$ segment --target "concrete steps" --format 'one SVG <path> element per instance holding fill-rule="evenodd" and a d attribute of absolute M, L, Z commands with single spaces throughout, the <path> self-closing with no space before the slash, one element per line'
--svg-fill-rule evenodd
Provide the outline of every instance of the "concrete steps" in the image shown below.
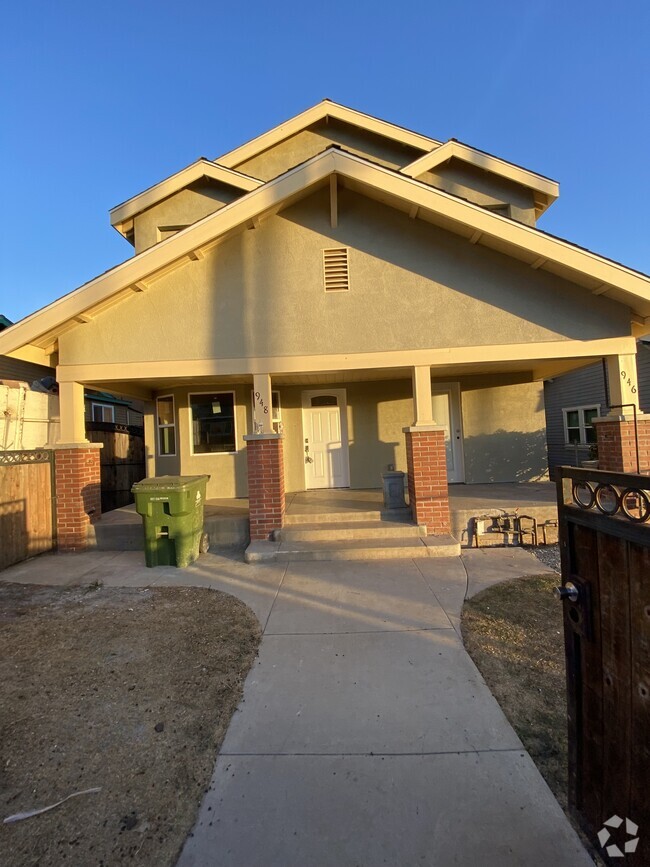
<path fill-rule="evenodd" d="M 459 556 L 460 544 L 450 536 L 427 536 L 425 527 L 412 524 L 409 510 L 396 510 L 391 512 L 325 512 L 321 514 L 295 514 L 287 516 L 284 527 L 275 533 L 273 541 L 254 542 L 249 545 L 245 557 L 248 563 L 270 560 L 282 562 L 326 560 L 361 560 L 402 559 Z"/>
<path fill-rule="evenodd" d="M 274 534 L 274 541 L 290 543 L 309 541 L 336 542 L 346 540 L 406 538 L 417 538 L 427 535 L 424 527 L 401 521 L 381 521 L 377 520 L 363 521 L 349 521 L 349 515 L 346 521 L 323 523 L 313 522 L 289 525 Z"/>

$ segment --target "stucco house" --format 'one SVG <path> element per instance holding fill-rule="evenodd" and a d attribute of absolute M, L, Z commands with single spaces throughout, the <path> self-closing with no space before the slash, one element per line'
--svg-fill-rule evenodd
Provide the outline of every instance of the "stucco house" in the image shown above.
<path fill-rule="evenodd" d="M 251 538 L 263 540 L 283 524 L 285 492 L 338 487 L 375 488 L 387 468 L 406 470 L 412 516 L 433 535 L 449 532 L 448 483 L 539 480 L 547 473 L 543 381 L 605 357 L 615 404 L 634 402 L 633 380 L 623 377 L 636 353 L 635 335 L 647 332 L 650 321 L 650 278 L 540 230 L 536 222 L 560 195 L 556 181 L 454 140 L 442 142 L 326 100 L 216 159 L 200 159 L 111 210 L 111 223 L 135 249 L 133 257 L 0 333 L 0 351 L 56 365 L 61 397 L 61 434 L 57 462 L 87 487 L 97 461 L 84 430 L 84 387 L 143 399 L 150 475 L 210 473 L 208 497 L 249 497 Z M 60 545 L 82 547 L 87 519 L 77 491 Z M 617 440 L 628 421 L 616 416 L 602 426 Z"/>

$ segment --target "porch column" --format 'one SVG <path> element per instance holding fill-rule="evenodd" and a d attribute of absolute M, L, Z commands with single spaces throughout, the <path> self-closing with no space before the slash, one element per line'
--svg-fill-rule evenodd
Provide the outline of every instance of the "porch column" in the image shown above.
<path fill-rule="evenodd" d="M 599 469 L 613 472 L 636 473 L 638 468 L 642 474 L 650 472 L 650 416 L 639 412 L 636 355 L 618 355 L 606 357 L 611 409 L 608 415 L 594 420 L 597 438 Z M 636 408 L 636 429 L 633 417 Z"/>
<path fill-rule="evenodd" d="M 156 437 L 157 433 L 156 405 L 156 401 L 145 401 L 143 408 L 143 421 L 144 433 L 145 455 L 145 470 L 147 478 L 155 477 L 156 473 L 156 462 L 155 458 L 157 449 Z"/>
<path fill-rule="evenodd" d="M 281 529 L 284 523 L 285 507 L 284 463 L 283 458 L 283 435 L 274 433 L 261 433 L 244 436 L 247 450 L 250 535 L 251 541 L 265 541 L 272 538 L 273 531 Z"/>
<path fill-rule="evenodd" d="M 428 535 L 444 535 L 450 533 L 450 520 L 444 427 L 437 425 L 432 417 L 431 375 L 429 366 L 415 366 L 412 371 L 414 410 L 415 419 L 412 426 L 403 429 L 406 441 L 409 502 L 413 518 L 417 524 L 426 525 Z"/>
<path fill-rule="evenodd" d="M 430 366 L 416 366 L 412 368 L 412 378 L 414 413 L 414 417 L 413 427 L 419 427 L 423 425 L 430 426 L 434 424 L 432 412 L 431 371 Z"/>
<path fill-rule="evenodd" d="M 267 374 L 255 374 L 253 378 L 253 398 L 254 402 L 253 419 L 253 432 L 256 433 L 270 434 L 274 433 L 272 422 L 273 415 L 272 406 L 272 396 L 271 377 Z"/>
<path fill-rule="evenodd" d="M 55 447 L 55 490 L 56 502 L 57 546 L 60 551 L 78 551 L 88 548 L 88 526 L 101 518 L 100 443 L 91 443 L 86 439 L 84 404 L 84 389 L 82 384 L 74 382 L 61 382 L 59 388 L 60 416 L 60 435 Z"/>

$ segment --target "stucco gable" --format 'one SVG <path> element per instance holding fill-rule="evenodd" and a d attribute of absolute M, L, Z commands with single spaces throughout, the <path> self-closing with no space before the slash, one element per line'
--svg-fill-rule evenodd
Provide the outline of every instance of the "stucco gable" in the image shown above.
<path fill-rule="evenodd" d="M 583 289 L 491 250 L 470 244 L 449 231 L 418 221 L 352 191 L 341 190 L 338 228 L 330 226 L 328 192 L 320 190 L 249 230 L 232 237 L 203 257 L 161 278 L 146 292 L 135 294 L 87 324 L 60 336 L 60 356 L 62 364 L 77 364 L 199 359 L 235 359 L 454 348 L 486 345 L 606 339 L 629 335 L 628 309 L 602 296 L 585 306 Z M 323 249 L 340 246 L 349 249 L 350 291 L 327 294 L 323 282 Z"/>
<path fill-rule="evenodd" d="M 166 274 L 190 261 L 201 260 L 210 250 L 235 234 L 242 234 L 308 195 L 320 186 L 330 189 L 329 215 L 331 221 L 335 215 L 334 199 L 338 187 L 359 192 L 408 216 L 414 226 L 420 221 L 434 224 L 464 239 L 465 245 L 490 248 L 527 265 L 531 275 L 536 271 L 547 272 L 584 287 L 584 304 L 589 308 L 594 298 L 604 296 L 621 304 L 641 327 L 650 323 L 650 278 L 530 227 L 519 224 L 357 156 L 331 148 L 276 179 L 268 182 L 228 205 L 51 304 L 0 334 L 0 352 L 8 352 L 30 343 L 46 348 L 51 347 L 62 333 L 92 319 L 108 306 L 118 303 L 133 292 L 144 291 Z"/>

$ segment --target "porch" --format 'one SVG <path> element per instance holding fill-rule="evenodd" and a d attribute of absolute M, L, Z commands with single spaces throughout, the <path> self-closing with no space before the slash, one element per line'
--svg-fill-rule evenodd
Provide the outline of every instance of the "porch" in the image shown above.
<path fill-rule="evenodd" d="M 516 511 L 543 521 L 557 518 L 555 486 L 552 482 L 449 485 L 451 535 L 465 548 L 472 544 L 471 519 L 481 515 L 511 514 Z M 343 540 L 353 525 L 384 523 L 386 531 L 398 524 L 415 527 L 407 510 L 387 512 L 383 507 L 382 489 L 331 489 L 286 493 L 286 526 L 330 524 L 330 530 Z M 249 539 L 249 504 L 247 498 L 216 498 L 205 501 L 205 523 L 212 545 L 246 545 Z M 89 546 L 103 550 L 139 550 L 143 548 L 141 520 L 132 504 L 106 513 L 99 522 L 89 526 Z"/>

